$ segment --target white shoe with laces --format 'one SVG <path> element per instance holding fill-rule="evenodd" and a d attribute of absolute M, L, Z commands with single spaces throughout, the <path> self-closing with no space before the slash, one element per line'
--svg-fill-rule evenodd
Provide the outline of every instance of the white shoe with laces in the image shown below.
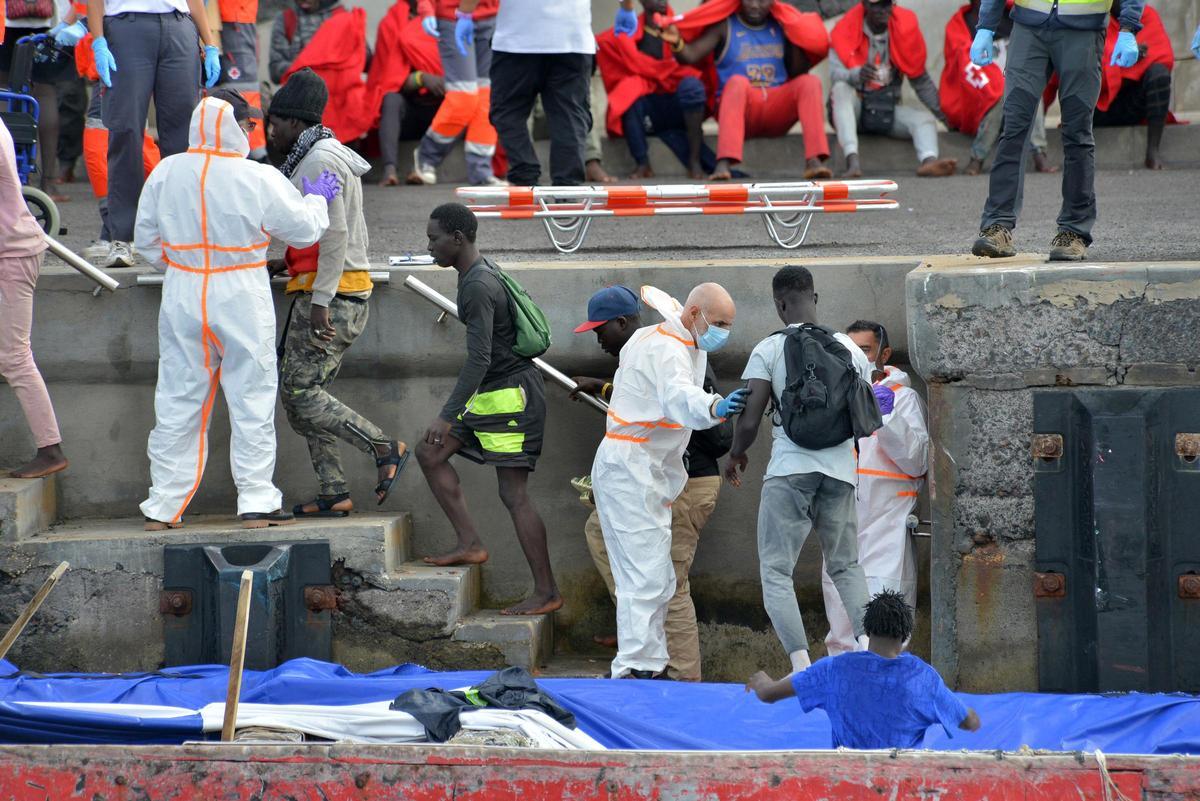
<path fill-rule="evenodd" d="M 413 150 L 413 159 L 414 167 L 412 175 L 420 180 L 420 182 L 426 185 L 436 185 L 437 181 L 437 176 L 435 168 L 422 163 L 419 156 L 419 148 Z"/>
<path fill-rule="evenodd" d="M 90 260 L 97 260 L 107 258 L 112 244 L 107 240 L 99 239 L 92 242 L 83 252 L 83 256 Z"/>
<path fill-rule="evenodd" d="M 134 258 L 130 244 L 126 242 L 116 241 L 112 241 L 110 245 L 107 255 L 102 266 L 106 268 L 127 267 L 133 267 Z"/>
<path fill-rule="evenodd" d="M 480 186 L 501 187 L 509 187 L 511 183 L 504 179 L 492 175 L 478 185 Z"/>

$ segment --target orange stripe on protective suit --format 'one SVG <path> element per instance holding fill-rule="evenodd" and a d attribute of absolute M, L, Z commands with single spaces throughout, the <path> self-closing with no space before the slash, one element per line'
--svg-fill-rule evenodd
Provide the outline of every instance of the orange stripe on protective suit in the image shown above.
<path fill-rule="evenodd" d="M 447 91 L 429 128 L 432 133 L 447 140 L 451 140 L 462 134 L 472 122 L 480 108 L 480 96 L 478 91 L 469 92 L 461 91 Z"/>
<path fill-rule="evenodd" d="M 864 475 L 876 477 L 915 481 L 922 477 L 911 476 L 901 473 L 872 469 L 860 468 L 856 471 L 860 475 Z"/>
<path fill-rule="evenodd" d="M 478 98 L 475 112 L 467 128 L 465 138 L 467 143 L 475 145 L 489 153 L 494 152 L 498 137 L 496 132 L 490 121 L 490 109 L 491 87 L 487 86 L 478 88 Z"/>
<path fill-rule="evenodd" d="M 83 154 L 89 180 L 94 196 L 98 198 L 107 197 L 108 183 L 107 161 L 109 136 L 106 127 L 85 127 L 83 135 Z M 144 134 L 143 149 L 144 174 L 148 176 L 161 159 L 158 146 L 148 134 Z"/>

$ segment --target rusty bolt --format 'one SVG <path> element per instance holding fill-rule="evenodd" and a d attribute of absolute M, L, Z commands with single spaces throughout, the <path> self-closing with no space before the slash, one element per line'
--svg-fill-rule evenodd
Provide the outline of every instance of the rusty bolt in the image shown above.
<path fill-rule="evenodd" d="M 1200 455 L 1200 434 L 1194 433 L 1177 433 L 1175 441 L 1175 451 L 1177 456 L 1189 462 L 1195 461 Z"/>
<path fill-rule="evenodd" d="M 306 608 L 314 613 L 326 610 L 336 610 L 338 594 L 334 587 L 330 585 L 313 585 L 304 588 L 304 600 Z"/>
<path fill-rule="evenodd" d="M 1031 450 L 1033 459 L 1051 460 L 1061 458 L 1064 451 L 1062 434 L 1035 434 L 1033 437 Z"/>
<path fill-rule="evenodd" d="M 1190 600 L 1200 600 L 1200 575 L 1193 573 L 1189 573 L 1178 576 L 1178 594 L 1181 599 Z"/>
<path fill-rule="evenodd" d="M 192 592 L 186 590 L 163 590 L 160 595 L 160 613 L 166 615 L 185 616 L 191 613 L 193 606 Z"/>
<path fill-rule="evenodd" d="M 1040 573 L 1035 573 L 1034 596 L 1039 597 L 1054 598 L 1065 597 L 1066 591 L 1066 582 L 1064 574 L 1052 572 Z"/>

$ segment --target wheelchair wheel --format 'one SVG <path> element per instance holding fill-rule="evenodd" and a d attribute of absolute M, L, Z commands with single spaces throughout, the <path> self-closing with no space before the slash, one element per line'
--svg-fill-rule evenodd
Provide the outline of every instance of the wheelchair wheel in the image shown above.
<path fill-rule="evenodd" d="M 32 215 L 46 234 L 53 237 L 58 237 L 60 229 L 60 213 L 54 201 L 48 194 L 36 187 L 25 185 L 22 189 L 22 194 Z"/>

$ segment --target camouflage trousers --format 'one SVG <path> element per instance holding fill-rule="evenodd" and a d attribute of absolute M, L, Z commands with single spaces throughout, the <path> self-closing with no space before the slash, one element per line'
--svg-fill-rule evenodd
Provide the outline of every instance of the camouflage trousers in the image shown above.
<path fill-rule="evenodd" d="M 369 305 L 335 296 L 329 306 L 330 323 L 337 332 L 331 342 L 323 342 L 312 334 L 310 311 L 312 295 L 300 292 L 295 299 L 285 333 L 279 383 L 282 403 L 292 429 L 306 439 L 313 465 L 319 481 L 321 495 L 332 495 L 349 492 L 337 441 L 342 440 L 375 457 L 374 444 L 387 445 L 391 440 L 381 429 L 332 395 L 328 389 L 338 374 L 344 354 L 366 327 L 369 314 Z"/>

